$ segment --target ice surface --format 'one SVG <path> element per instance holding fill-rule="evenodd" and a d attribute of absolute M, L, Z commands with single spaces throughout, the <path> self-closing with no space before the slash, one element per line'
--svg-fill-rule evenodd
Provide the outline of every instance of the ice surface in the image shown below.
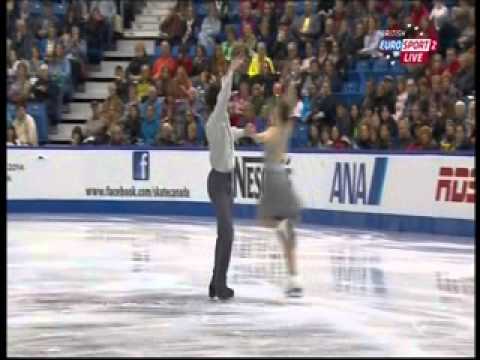
<path fill-rule="evenodd" d="M 298 231 L 299 265 L 306 296 L 300 300 L 287 300 L 283 294 L 285 268 L 279 245 L 271 230 L 262 228 L 251 222 L 236 221 L 234 250 L 229 274 L 229 283 L 235 290 L 235 299 L 228 302 L 207 300 L 207 291 L 213 259 L 216 226 L 212 219 L 171 217 L 8 215 L 8 325 L 7 350 L 9 356 L 366 356 L 474 356 L 474 242 L 472 238 L 463 238 L 350 230 L 303 225 Z"/>

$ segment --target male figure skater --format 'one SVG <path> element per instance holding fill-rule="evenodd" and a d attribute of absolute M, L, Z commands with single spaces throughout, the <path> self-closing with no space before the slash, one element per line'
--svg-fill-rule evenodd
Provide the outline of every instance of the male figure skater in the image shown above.
<path fill-rule="evenodd" d="M 212 84 L 207 91 L 206 100 L 210 115 L 206 124 L 206 134 L 209 145 L 211 170 L 208 176 L 207 185 L 209 197 L 215 209 L 217 224 L 217 237 L 215 251 L 215 259 L 213 273 L 209 288 L 209 298 L 217 297 L 222 300 L 226 300 L 234 296 L 234 291 L 227 286 L 227 273 L 231 256 L 232 244 L 234 235 L 233 230 L 232 215 L 233 199 L 232 182 L 234 162 L 234 141 L 242 137 L 247 136 L 253 131 L 252 126 L 242 130 L 231 126 L 227 108 L 231 93 L 234 72 L 242 65 L 244 57 L 241 55 L 234 58 L 226 74 L 221 80 L 221 88 L 216 84 Z"/>

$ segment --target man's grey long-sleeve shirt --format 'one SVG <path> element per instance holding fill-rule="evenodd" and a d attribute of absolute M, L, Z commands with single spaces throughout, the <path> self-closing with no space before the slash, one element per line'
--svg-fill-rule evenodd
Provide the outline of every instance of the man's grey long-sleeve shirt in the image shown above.
<path fill-rule="evenodd" d="M 231 126 L 227 107 L 230 98 L 233 79 L 233 71 L 229 71 L 222 79 L 222 86 L 217 98 L 217 102 L 215 107 L 208 119 L 206 126 L 206 134 L 209 145 L 210 153 L 210 161 L 212 168 L 220 172 L 228 173 L 232 171 L 234 166 L 234 142 L 245 135 L 244 129 L 240 129 Z"/>

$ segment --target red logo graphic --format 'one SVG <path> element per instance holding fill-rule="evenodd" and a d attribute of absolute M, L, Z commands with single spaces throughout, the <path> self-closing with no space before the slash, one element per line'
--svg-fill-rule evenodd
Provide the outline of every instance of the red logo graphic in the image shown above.
<path fill-rule="evenodd" d="M 436 194 L 436 201 L 475 203 L 475 168 L 464 168 L 441 167 L 439 173 L 440 178 L 437 183 Z"/>

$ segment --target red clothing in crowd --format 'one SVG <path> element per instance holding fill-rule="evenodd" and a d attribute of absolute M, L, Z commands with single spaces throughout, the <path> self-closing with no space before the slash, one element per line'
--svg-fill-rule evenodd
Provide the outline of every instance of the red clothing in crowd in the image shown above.
<path fill-rule="evenodd" d="M 174 58 L 170 56 L 168 57 L 164 57 L 162 56 L 157 59 L 154 64 L 152 72 L 152 76 L 155 78 L 161 76 L 161 71 L 164 66 L 168 66 L 167 67 L 170 73 L 171 78 L 175 75 L 177 64 Z"/>
<path fill-rule="evenodd" d="M 429 15 L 428 9 L 424 6 L 426 5 L 421 4 L 420 6 L 416 8 L 412 8 L 411 14 L 410 15 L 412 19 L 412 22 L 414 26 L 419 26 L 421 22 L 424 17 L 428 17 Z"/>
<path fill-rule="evenodd" d="M 460 68 L 460 64 L 458 60 L 456 58 L 454 61 L 447 66 L 445 71 L 448 71 L 451 75 L 455 75 L 459 70 Z"/>
<path fill-rule="evenodd" d="M 187 57 L 183 58 L 178 58 L 177 61 L 177 65 L 178 67 L 183 66 L 185 69 L 188 75 L 191 75 L 193 64 L 191 59 Z"/>

